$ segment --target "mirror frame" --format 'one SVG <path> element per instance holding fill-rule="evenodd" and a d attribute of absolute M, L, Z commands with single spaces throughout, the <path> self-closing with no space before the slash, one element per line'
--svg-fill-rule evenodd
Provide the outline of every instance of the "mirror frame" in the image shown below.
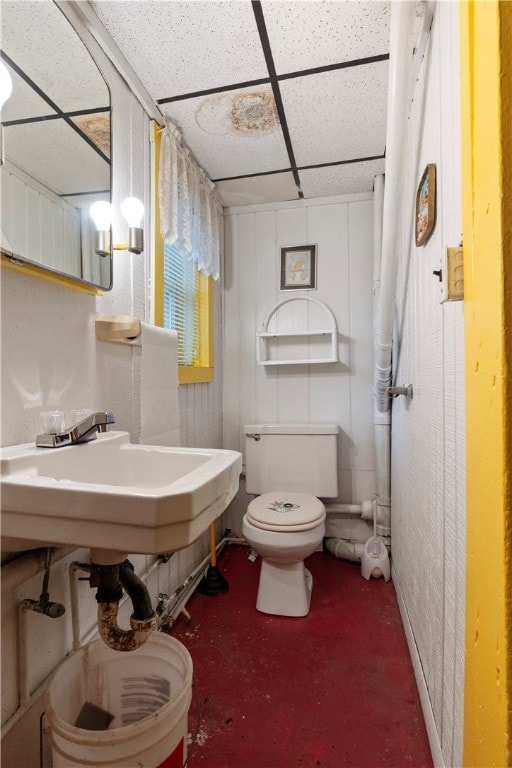
<path fill-rule="evenodd" d="M 113 290 L 113 248 L 108 256 L 102 256 L 96 255 L 96 258 L 108 260 L 109 279 L 104 284 L 93 282 L 84 278 L 55 268 L 0 246 L 0 252 L 2 266 L 9 267 L 20 273 L 29 275 L 86 291 L 92 293 L 100 294 Z M 65 13 L 60 3 L 52 0 L 52 4 L 68 25 L 83 47 L 92 61 L 107 90 L 109 102 L 110 153 L 109 172 L 109 190 L 108 201 L 112 203 L 113 175 L 113 160 L 112 99 L 111 88 L 96 58 L 84 39 L 84 35 L 79 32 L 69 15 Z M 84 270 L 83 238 L 80 233 L 80 266 L 82 274 Z M 2 143 L 2 156 L 0 160 L 0 165 L 5 165 L 8 171 L 9 161 L 7 157 L 4 164 L 2 128 L 0 123 L 0 139 Z M 46 187 L 35 178 L 36 184 L 41 184 L 42 188 L 52 193 L 51 189 Z M 82 222 L 80 222 L 80 231 L 82 234 Z M 91 252 L 89 257 L 93 258 L 95 254 Z"/>

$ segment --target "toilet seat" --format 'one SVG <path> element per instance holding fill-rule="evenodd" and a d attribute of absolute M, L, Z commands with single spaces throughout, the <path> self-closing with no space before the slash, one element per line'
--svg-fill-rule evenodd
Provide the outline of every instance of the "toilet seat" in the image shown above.
<path fill-rule="evenodd" d="M 254 526 L 265 530 L 281 532 L 294 532 L 311 529 L 323 522 L 326 516 L 324 505 L 318 498 L 310 494 L 294 492 L 290 493 L 281 491 L 263 494 L 252 501 L 248 506 L 246 516 L 248 521 Z"/>

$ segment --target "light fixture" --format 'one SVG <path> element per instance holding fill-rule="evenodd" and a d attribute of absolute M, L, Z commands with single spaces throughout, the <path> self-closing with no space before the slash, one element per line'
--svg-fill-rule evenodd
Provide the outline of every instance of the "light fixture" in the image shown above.
<path fill-rule="evenodd" d="M 95 251 L 98 255 L 103 256 L 111 255 L 111 234 L 112 212 L 111 204 L 106 201 L 97 201 L 90 206 L 90 215 L 96 226 L 95 245 Z"/>
<path fill-rule="evenodd" d="M 12 81 L 10 73 L 4 63 L 0 60 L 0 111 L 12 92 Z M 3 165 L 4 161 L 3 132 L 2 126 L 0 122 L 0 165 Z"/>
<path fill-rule="evenodd" d="M 129 235 L 128 250 L 139 255 L 144 250 L 143 235 L 143 231 L 140 225 L 144 214 L 144 206 L 137 198 L 131 197 L 124 200 L 121 206 L 121 212 L 127 222 L 129 229 Z"/>
<path fill-rule="evenodd" d="M 144 249 L 143 231 L 140 225 L 144 214 L 143 204 L 137 199 L 132 197 L 124 200 L 121 206 L 121 212 L 127 222 L 129 228 L 128 237 L 128 243 L 117 244 L 111 245 L 112 206 L 106 201 L 97 201 L 91 205 L 90 214 L 96 226 L 95 250 L 98 255 L 106 256 L 111 254 L 112 250 L 127 250 L 136 254 L 142 253 Z"/>
<path fill-rule="evenodd" d="M 9 72 L 7 68 L 4 63 L 0 60 L 0 110 L 4 104 L 12 93 L 12 80 Z"/>

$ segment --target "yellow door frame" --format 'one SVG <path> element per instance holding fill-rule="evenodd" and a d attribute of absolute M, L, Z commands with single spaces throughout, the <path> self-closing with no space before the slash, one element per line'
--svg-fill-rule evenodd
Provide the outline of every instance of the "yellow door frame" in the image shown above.
<path fill-rule="evenodd" d="M 467 441 L 467 551 L 464 734 L 464 766 L 468 768 L 502 768 L 512 765 L 512 716 L 511 712 L 512 644 L 512 545 L 511 478 L 512 456 L 510 421 L 512 410 L 512 389 L 510 375 L 512 366 L 512 160 L 512 3 L 493 0 L 463 1 L 460 6 L 463 208 Z"/>

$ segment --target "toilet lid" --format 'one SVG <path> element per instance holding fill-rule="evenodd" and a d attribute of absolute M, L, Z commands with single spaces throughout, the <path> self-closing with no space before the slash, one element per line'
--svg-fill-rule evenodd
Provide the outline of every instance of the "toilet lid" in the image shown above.
<path fill-rule="evenodd" d="M 247 520 L 255 526 L 266 530 L 283 531 L 291 532 L 311 529 L 325 520 L 326 515 L 323 503 L 313 495 L 295 492 L 290 493 L 284 492 L 275 492 L 261 495 L 250 503 L 247 510 Z"/>

